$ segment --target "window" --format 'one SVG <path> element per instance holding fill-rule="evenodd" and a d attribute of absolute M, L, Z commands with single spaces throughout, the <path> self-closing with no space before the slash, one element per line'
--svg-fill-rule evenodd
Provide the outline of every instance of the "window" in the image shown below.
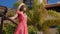
<path fill-rule="evenodd" d="M 60 3 L 60 0 L 47 0 L 48 4 L 51 4 Z"/>

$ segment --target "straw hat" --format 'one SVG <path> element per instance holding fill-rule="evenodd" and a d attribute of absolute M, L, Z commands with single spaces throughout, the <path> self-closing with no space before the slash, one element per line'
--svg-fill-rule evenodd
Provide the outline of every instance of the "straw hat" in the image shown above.
<path fill-rule="evenodd" d="M 21 7 L 22 6 L 26 4 L 22 3 L 18 6 L 18 11 Z"/>

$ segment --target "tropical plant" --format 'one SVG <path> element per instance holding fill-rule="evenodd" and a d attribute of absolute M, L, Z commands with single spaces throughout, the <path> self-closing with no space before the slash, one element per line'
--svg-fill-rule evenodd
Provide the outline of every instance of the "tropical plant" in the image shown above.
<path fill-rule="evenodd" d="M 14 3 L 12 8 L 16 10 L 20 4 L 20 2 L 15 2 L 17 3 Z"/>
<path fill-rule="evenodd" d="M 3 34 L 13 34 L 15 30 L 16 27 L 17 26 L 11 23 L 7 23 L 5 24 L 4 25 L 3 30 Z"/>
<path fill-rule="evenodd" d="M 37 29 L 33 26 L 28 26 L 28 30 L 29 34 L 37 34 Z"/>
<path fill-rule="evenodd" d="M 28 25 L 32 25 L 38 29 L 38 31 L 43 30 L 44 30 L 43 27 L 44 27 L 43 24 L 48 13 L 46 9 L 44 8 L 43 4 L 39 4 L 37 0 L 34 0 L 34 1 L 33 5 L 32 10 L 31 10 L 27 13 L 29 21 L 28 19 Z M 45 28 L 47 28 L 46 26 Z M 45 31 L 46 31 L 46 30 L 45 29 Z"/>
<path fill-rule="evenodd" d="M 60 34 L 60 25 L 58 25 L 58 29 L 57 27 L 58 33 L 56 34 Z"/>
<path fill-rule="evenodd" d="M 60 14 L 59 16 L 60 13 L 54 10 L 48 10 L 48 15 L 51 16 L 55 17 L 56 18 L 60 18 Z"/>

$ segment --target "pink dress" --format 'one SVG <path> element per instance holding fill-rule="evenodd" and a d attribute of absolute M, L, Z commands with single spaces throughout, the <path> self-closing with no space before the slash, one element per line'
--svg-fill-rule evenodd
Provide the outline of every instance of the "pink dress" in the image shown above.
<path fill-rule="evenodd" d="M 15 30 L 14 34 L 28 34 L 27 23 L 27 15 L 25 14 L 22 13 L 24 12 L 17 11 L 18 17 L 18 23 L 19 21 L 16 31 Z"/>

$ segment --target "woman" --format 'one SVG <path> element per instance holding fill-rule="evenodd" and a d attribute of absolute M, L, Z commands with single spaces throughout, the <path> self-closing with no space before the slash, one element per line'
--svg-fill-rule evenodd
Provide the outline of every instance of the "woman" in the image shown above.
<path fill-rule="evenodd" d="M 18 18 L 18 22 L 19 22 L 17 27 L 14 33 L 15 34 L 28 34 L 27 23 L 27 16 L 25 12 L 26 10 L 25 4 L 23 3 L 21 4 L 20 4 L 18 8 L 17 13 L 14 17 L 11 17 L 11 19 L 13 19 Z"/>

